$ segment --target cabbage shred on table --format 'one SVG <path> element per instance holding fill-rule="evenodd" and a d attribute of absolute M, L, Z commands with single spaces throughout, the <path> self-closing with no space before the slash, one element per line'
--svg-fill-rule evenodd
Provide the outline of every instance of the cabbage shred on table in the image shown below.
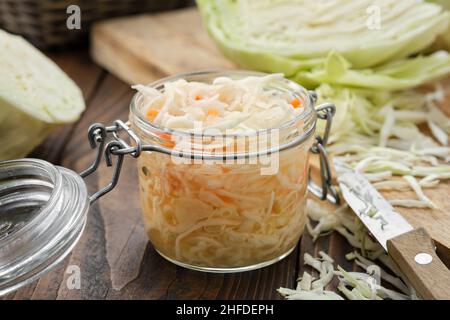
<path fill-rule="evenodd" d="M 342 300 L 346 298 L 352 300 L 378 300 L 385 299 L 402 300 L 419 299 L 409 283 L 402 279 L 396 266 L 381 246 L 370 237 L 368 231 L 347 205 L 342 206 L 333 211 L 324 208 L 314 201 L 308 199 L 307 208 L 309 220 L 307 224 L 307 228 L 314 241 L 321 235 L 325 235 L 332 231 L 338 232 L 356 249 L 346 255 L 346 260 L 353 260 L 365 272 L 347 272 L 323 251 L 319 252 L 319 257 L 313 257 L 305 252 L 303 259 L 304 264 L 310 268 L 312 272 L 305 271 L 298 280 L 296 289 L 279 288 L 278 292 L 289 300 Z M 337 289 L 338 293 L 326 289 L 336 278 L 338 283 Z M 311 222 L 315 223 L 314 227 Z"/>

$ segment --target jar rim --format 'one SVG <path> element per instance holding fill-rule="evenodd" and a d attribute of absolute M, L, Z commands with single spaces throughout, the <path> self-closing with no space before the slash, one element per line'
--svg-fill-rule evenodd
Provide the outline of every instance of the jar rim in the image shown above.
<path fill-rule="evenodd" d="M 212 138 L 226 135 L 229 138 L 236 138 L 258 136 L 265 134 L 269 134 L 275 130 L 289 129 L 302 120 L 304 120 L 304 126 L 308 125 L 310 121 L 314 121 L 314 125 L 309 130 L 305 130 L 303 137 L 311 135 L 315 128 L 316 113 L 314 111 L 314 106 L 315 102 L 313 96 L 307 89 L 291 80 L 284 78 L 282 80 L 287 87 L 292 89 L 292 92 L 305 97 L 307 102 L 303 112 L 300 113 L 293 118 L 281 123 L 278 127 L 258 129 L 254 131 L 254 134 L 239 133 L 223 134 L 219 135 L 215 134 L 199 133 L 180 130 L 159 126 L 147 120 L 145 116 L 137 106 L 139 98 L 143 97 L 141 93 L 137 92 L 133 97 L 130 104 L 130 112 L 140 127 L 147 131 L 155 131 L 162 134 L 169 134 L 177 136 L 189 136 L 200 135 L 205 138 Z M 195 78 L 199 78 L 207 76 L 211 77 L 230 76 L 265 76 L 269 73 L 241 70 L 229 70 L 225 71 L 215 70 L 207 70 L 205 71 L 199 71 L 182 73 L 166 77 L 148 84 L 148 86 L 157 89 L 161 87 L 164 83 L 184 78 L 188 80 L 195 80 Z"/>
<path fill-rule="evenodd" d="M 49 214 L 50 210 L 62 193 L 63 183 L 63 179 L 60 171 L 56 167 L 45 161 L 39 159 L 27 158 L 29 159 L 10 160 L 4 161 L 0 163 L 0 169 L 6 166 L 14 167 L 16 169 L 19 167 L 40 170 L 51 180 L 52 188 L 48 199 L 44 205 L 38 210 L 39 212 L 32 217 L 25 225 L 9 234 L 8 237 L 14 236 L 14 238 L 19 237 L 28 232 L 35 226 L 37 220 L 41 220 L 45 218 L 45 216 Z"/>

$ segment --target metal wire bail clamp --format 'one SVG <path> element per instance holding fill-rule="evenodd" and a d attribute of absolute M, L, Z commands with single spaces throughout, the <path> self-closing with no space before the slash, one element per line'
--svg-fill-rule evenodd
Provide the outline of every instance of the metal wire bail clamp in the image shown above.
<path fill-rule="evenodd" d="M 330 135 L 333 117 L 336 111 L 336 107 L 330 103 L 325 103 L 318 106 L 316 109 L 318 119 L 327 121 L 326 122 L 325 128 L 323 136 L 316 136 L 316 140 L 311 148 L 311 152 L 319 155 L 320 164 L 321 188 L 311 179 L 311 171 L 309 172 L 308 187 L 309 191 L 322 200 L 327 200 L 334 204 L 339 204 L 340 200 L 339 195 L 336 189 L 333 185 L 332 176 L 328 155 L 326 150 L 326 146 Z M 316 97 L 314 93 L 313 98 Z"/>

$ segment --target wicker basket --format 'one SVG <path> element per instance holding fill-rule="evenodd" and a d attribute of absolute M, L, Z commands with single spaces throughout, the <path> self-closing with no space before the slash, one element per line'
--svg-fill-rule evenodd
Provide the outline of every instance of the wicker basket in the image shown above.
<path fill-rule="evenodd" d="M 39 48 L 60 48 L 86 41 L 90 26 L 95 21 L 100 19 L 146 12 L 173 9 L 193 4 L 193 0 L 0 0 L 0 27 L 10 32 L 22 35 Z M 66 22 L 69 15 L 66 11 L 69 5 L 78 5 L 81 10 L 81 30 L 74 29 L 70 31 L 67 27 Z"/>

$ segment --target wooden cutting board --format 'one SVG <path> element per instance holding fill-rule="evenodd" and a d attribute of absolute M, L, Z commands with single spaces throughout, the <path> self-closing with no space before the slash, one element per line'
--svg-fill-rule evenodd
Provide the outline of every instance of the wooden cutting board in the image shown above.
<path fill-rule="evenodd" d="M 196 70 L 227 69 L 237 69 L 235 65 L 223 57 L 202 27 L 198 11 L 194 8 L 181 10 L 169 13 L 122 18 L 101 22 L 94 26 L 91 36 L 91 55 L 96 62 L 121 79 L 130 84 L 139 83 L 149 83 L 162 77 L 178 73 Z M 399 212 L 415 227 L 422 226 L 426 228 L 438 244 L 450 249 L 450 183 L 441 183 L 438 187 L 424 191 L 440 208 L 439 210 L 398 208 Z M 413 192 L 389 192 L 384 194 L 388 198 L 410 198 L 415 196 Z M 446 113 L 450 115 L 450 81 L 446 81 L 446 87 L 449 93 L 447 101 L 443 108 Z"/>
<path fill-rule="evenodd" d="M 192 8 L 154 15 L 144 15 L 101 22 L 94 26 L 91 35 L 91 55 L 96 62 L 121 79 L 131 84 L 136 83 L 148 83 L 164 76 L 196 70 L 227 69 L 236 69 L 235 65 L 224 58 L 214 45 L 202 27 L 200 17 L 196 9 Z"/>

